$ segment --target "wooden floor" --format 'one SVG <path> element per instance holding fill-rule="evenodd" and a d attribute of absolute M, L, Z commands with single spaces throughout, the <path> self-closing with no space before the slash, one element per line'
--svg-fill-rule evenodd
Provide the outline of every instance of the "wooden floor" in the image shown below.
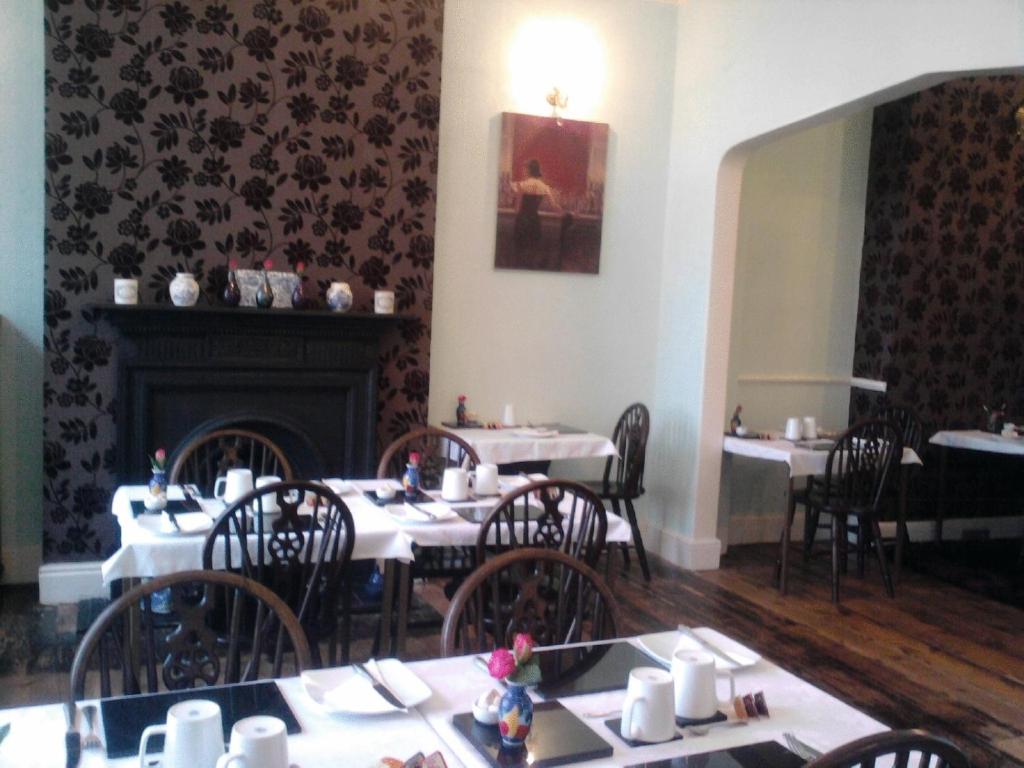
<path fill-rule="evenodd" d="M 682 623 L 714 627 L 748 644 L 773 661 L 894 728 L 921 727 L 948 736 L 968 752 L 976 768 L 1024 766 L 1024 612 L 925 576 L 906 572 L 894 600 L 885 597 L 878 572 L 870 570 L 863 581 L 852 576 L 844 581 L 843 600 L 838 608 L 830 604 L 826 559 L 806 567 L 798 560 L 792 569 L 790 594 L 783 598 L 770 586 L 776 547 L 756 545 L 732 548 L 717 572 L 690 573 L 655 562 L 655 578 L 649 586 L 642 581 L 635 563 L 631 574 L 617 578 L 616 587 L 628 635 L 670 628 Z M 0 706 L 59 700 L 66 684 L 66 673 L 0 675 Z M 435 657 L 440 640 L 436 626 L 412 630 L 406 656 L 411 659 Z M 438 584 L 418 587 L 419 596 L 443 611 L 445 600 Z M 354 643 L 354 659 L 369 654 L 369 640 Z"/>

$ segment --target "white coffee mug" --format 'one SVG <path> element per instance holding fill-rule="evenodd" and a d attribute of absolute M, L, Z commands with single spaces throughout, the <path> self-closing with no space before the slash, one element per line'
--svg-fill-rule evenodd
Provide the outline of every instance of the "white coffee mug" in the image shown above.
<path fill-rule="evenodd" d="M 142 733 L 139 750 L 139 768 L 146 768 L 149 758 L 146 753 L 149 739 L 161 733 L 164 737 L 164 748 L 161 760 L 161 768 L 214 768 L 224 751 L 221 710 L 216 702 L 198 699 L 180 702 L 171 706 L 167 714 L 166 724 L 147 726 Z"/>
<path fill-rule="evenodd" d="M 514 404 L 509 403 L 504 406 L 502 423 L 504 426 L 511 427 L 517 425 L 515 408 Z"/>
<path fill-rule="evenodd" d="M 217 478 L 214 485 L 214 496 L 228 504 L 232 504 L 254 489 L 253 476 L 251 469 L 241 468 L 228 469 L 226 475 Z"/>
<path fill-rule="evenodd" d="M 280 509 L 277 502 L 277 493 L 268 493 L 261 496 L 261 509 L 263 514 L 279 513 Z M 281 478 L 276 476 L 261 476 L 255 479 L 255 487 L 258 489 L 281 482 Z"/>
<path fill-rule="evenodd" d="M 374 312 L 380 314 L 393 314 L 395 307 L 395 295 L 394 291 L 388 290 L 376 290 L 374 293 Z"/>
<path fill-rule="evenodd" d="M 674 681 L 675 691 L 674 710 L 676 717 L 694 720 L 710 718 L 716 714 L 719 706 L 729 706 L 735 695 L 734 679 L 730 671 L 724 670 L 716 670 L 714 657 L 706 652 L 681 649 L 674 652 L 671 667 L 671 675 Z M 729 692 L 728 698 L 720 700 L 717 695 L 716 684 L 716 677 L 728 678 Z"/>
<path fill-rule="evenodd" d="M 785 431 L 785 439 L 793 441 L 800 440 L 802 435 L 801 421 L 799 417 L 789 417 L 786 422 Z"/>
<path fill-rule="evenodd" d="M 499 494 L 498 473 L 498 469 L 496 464 L 478 464 L 473 475 L 473 484 L 474 492 L 479 496 L 493 496 Z"/>
<path fill-rule="evenodd" d="M 443 476 L 442 485 L 441 496 L 444 501 L 455 502 L 465 501 L 468 497 L 469 493 L 469 476 L 467 470 L 455 467 L 445 469 Z"/>
<path fill-rule="evenodd" d="M 114 278 L 114 298 L 115 304 L 124 305 L 134 305 L 138 303 L 138 283 L 137 279 L 131 278 Z"/>
<path fill-rule="evenodd" d="M 625 700 L 623 704 L 620 734 L 624 739 L 648 742 L 661 742 L 671 740 L 675 734 L 675 725 L 673 707 L 673 677 L 667 670 L 653 667 L 638 667 L 630 671 Z"/>
<path fill-rule="evenodd" d="M 233 764 L 251 768 L 289 768 L 287 733 L 285 723 L 279 718 L 268 716 L 254 716 L 237 721 L 233 726 L 228 753 L 220 757 L 216 763 L 216 768 L 226 768 Z"/>
<path fill-rule="evenodd" d="M 802 421 L 802 438 L 812 440 L 817 439 L 818 435 L 815 416 L 805 416 Z"/>

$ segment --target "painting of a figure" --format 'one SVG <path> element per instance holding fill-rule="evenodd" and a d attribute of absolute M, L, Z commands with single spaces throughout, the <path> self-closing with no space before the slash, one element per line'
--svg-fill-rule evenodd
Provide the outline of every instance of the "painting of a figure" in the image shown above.
<path fill-rule="evenodd" d="M 543 270 L 597 274 L 599 267 L 608 134 L 608 124 L 577 121 L 503 112 L 501 138 L 495 266 L 499 268 Z"/>

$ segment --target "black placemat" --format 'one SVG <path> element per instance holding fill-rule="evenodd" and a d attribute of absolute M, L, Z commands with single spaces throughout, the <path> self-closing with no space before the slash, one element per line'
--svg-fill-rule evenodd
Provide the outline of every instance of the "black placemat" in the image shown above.
<path fill-rule="evenodd" d="M 542 768 L 610 757 L 613 752 L 611 745 L 557 701 L 535 703 L 532 725 L 524 747 L 517 750 L 502 749 L 498 725 L 484 725 L 477 722 L 471 713 L 456 714 L 453 718 L 453 725 L 491 765 L 497 768 L 518 768 L 527 766 Z"/>
<path fill-rule="evenodd" d="M 617 641 L 612 643 L 583 646 L 571 649 L 551 650 L 539 650 L 535 653 L 541 668 L 543 682 L 534 689 L 544 699 L 551 699 L 627 688 L 629 671 L 640 666 L 668 668 L 627 641 Z"/>
<path fill-rule="evenodd" d="M 626 739 L 621 734 L 621 718 L 617 718 L 604 721 L 605 725 L 617 736 L 629 746 L 634 747 L 645 746 L 658 743 L 668 743 L 666 742 L 651 742 L 635 739 Z M 668 741 L 682 740 L 683 735 L 676 730 L 674 734 Z"/>
<path fill-rule="evenodd" d="M 483 428 L 484 424 L 478 421 L 467 421 L 461 424 L 453 421 L 442 421 L 442 426 L 451 429 L 476 429 Z"/>
<path fill-rule="evenodd" d="M 492 497 L 491 501 L 482 500 L 475 504 L 462 506 L 454 506 L 451 508 L 465 520 L 472 523 L 481 523 L 495 507 L 499 497 Z M 541 517 L 545 511 L 541 506 L 531 504 L 527 509 L 527 517 L 528 521 L 534 521 Z M 521 510 L 516 510 L 516 521 L 521 520 Z"/>
<path fill-rule="evenodd" d="M 777 742 L 761 742 L 752 744 L 704 753 L 639 763 L 627 767 L 629 768 L 802 768 L 806 762 Z"/>
<path fill-rule="evenodd" d="M 393 504 L 401 504 L 408 500 L 405 495 L 403 490 L 397 488 L 395 496 L 389 499 L 380 499 L 373 490 L 367 490 L 363 492 L 364 496 L 379 507 L 383 507 Z M 413 503 L 429 503 L 435 501 L 432 497 L 422 491 L 422 489 L 418 489 L 416 497 L 412 499 Z"/>
<path fill-rule="evenodd" d="M 168 500 L 166 510 L 174 514 L 181 514 L 192 512 L 203 511 L 201 506 L 196 501 L 195 503 L 184 500 L 175 499 L 173 500 Z M 164 510 L 147 511 L 143 500 L 130 500 L 133 518 L 136 518 L 143 514 L 161 514 Z"/>
<path fill-rule="evenodd" d="M 142 732 L 146 726 L 165 723 L 168 708 L 178 702 L 193 699 L 213 700 L 221 707 L 224 738 L 228 741 L 234 722 L 255 715 L 271 715 L 285 721 L 289 735 L 301 732 L 299 724 L 275 682 L 271 681 L 258 682 L 104 699 L 100 701 L 101 714 L 107 746 L 107 757 L 114 758 L 137 755 Z M 157 737 L 151 741 L 150 751 L 162 750 L 162 737 Z"/>
<path fill-rule="evenodd" d="M 705 718 L 685 718 L 676 716 L 676 724 L 681 727 L 708 725 L 711 724 L 724 721 L 728 719 L 725 713 L 718 711 L 712 716 Z"/>

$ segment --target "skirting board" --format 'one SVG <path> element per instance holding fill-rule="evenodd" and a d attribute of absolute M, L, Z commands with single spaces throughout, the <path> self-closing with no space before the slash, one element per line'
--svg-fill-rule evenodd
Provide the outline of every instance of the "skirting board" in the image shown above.
<path fill-rule="evenodd" d="M 23 544 L 3 545 L 1 559 L 4 567 L 3 584 L 27 584 L 34 583 L 37 579 L 42 547 L 40 543 L 27 545 Z"/>
<path fill-rule="evenodd" d="M 713 570 L 718 568 L 722 547 L 721 542 L 716 538 L 698 539 L 673 531 L 641 525 L 641 532 L 646 550 L 679 567 L 690 570 Z"/>
<path fill-rule="evenodd" d="M 101 560 L 82 562 L 48 564 L 40 567 L 38 571 L 40 603 L 44 605 L 55 605 L 65 603 L 74 603 L 85 599 L 109 597 L 109 592 L 102 582 Z"/>

